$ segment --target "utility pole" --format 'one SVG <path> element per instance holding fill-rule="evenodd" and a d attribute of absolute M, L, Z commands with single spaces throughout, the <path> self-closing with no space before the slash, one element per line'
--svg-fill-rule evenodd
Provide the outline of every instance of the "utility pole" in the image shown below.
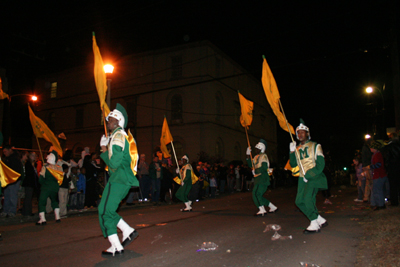
<path fill-rule="evenodd" d="M 397 8 L 396 5 L 396 0 L 391 0 L 391 27 L 390 32 L 391 54 L 392 69 L 393 81 L 394 105 L 395 113 L 395 121 L 396 131 L 400 130 L 400 78 L 399 55 L 398 50 L 397 33 L 398 35 L 396 24 L 397 24 L 396 17 Z"/>

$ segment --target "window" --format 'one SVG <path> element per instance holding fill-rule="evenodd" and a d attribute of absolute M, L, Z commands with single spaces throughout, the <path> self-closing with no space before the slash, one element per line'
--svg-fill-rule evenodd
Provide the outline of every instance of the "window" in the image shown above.
<path fill-rule="evenodd" d="M 182 122 L 182 99 L 181 95 L 177 95 L 179 94 L 175 95 L 174 95 L 171 100 L 171 120 L 174 122 Z"/>
<path fill-rule="evenodd" d="M 184 153 L 183 155 L 183 147 L 182 143 L 178 141 L 174 141 L 173 143 L 176 155 L 179 160 L 182 156 L 183 158 Z"/>
<path fill-rule="evenodd" d="M 48 120 L 48 126 L 50 129 L 54 131 L 55 128 L 56 116 L 55 112 L 51 112 L 49 115 Z"/>
<path fill-rule="evenodd" d="M 57 94 L 57 82 L 52 82 L 51 85 L 50 90 L 51 88 L 51 98 L 56 98 Z"/>
<path fill-rule="evenodd" d="M 84 109 L 76 109 L 76 115 L 75 120 L 76 124 L 75 127 L 78 128 L 83 128 L 84 111 Z"/>
<path fill-rule="evenodd" d="M 240 104 L 239 102 L 235 101 L 234 106 L 234 124 L 236 127 L 241 126 L 240 121 L 240 117 L 241 113 Z M 253 115 L 254 117 L 254 114 Z"/>
<path fill-rule="evenodd" d="M 171 59 L 171 80 L 178 79 L 182 77 L 182 56 L 172 56 Z"/>
<path fill-rule="evenodd" d="M 238 143 L 236 143 L 234 147 L 234 159 L 236 160 L 240 160 L 241 158 L 241 153 L 240 149 L 241 151 L 240 144 Z"/>
<path fill-rule="evenodd" d="M 217 94 L 215 97 L 216 103 L 216 121 L 221 121 L 222 105 L 222 101 L 221 97 Z"/>
<path fill-rule="evenodd" d="M 223 158 L 224 154 L 224 147 L 223 142 L 221 138 L 218 138 L 215 145 L 215 156 L 219 158 Z"/>

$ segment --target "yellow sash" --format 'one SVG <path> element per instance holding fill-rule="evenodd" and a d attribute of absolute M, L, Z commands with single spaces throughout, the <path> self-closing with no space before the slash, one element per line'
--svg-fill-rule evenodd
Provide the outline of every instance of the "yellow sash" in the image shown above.
<path fill-rule="evenodd" d="M 131 168 L 135 176 L 136 176 L 137 172 L 137 168 L 138 162 L 139 157 L 137 147 L 135 140 L 132 135 L 129 129 L 128 131 L 128 136 L 126 137 L 129 143 L 129 151 L 131 158 Z"/>
<path fill-rule="evenodd" d="M 174 178 L 173 179 L 176 183 L 181 185 L 182 184 L 182 180 L 184 180 L 186 175 L 186 169 L 189 168 L 191 172 L 192 185 L 193 184 L 195 184 L 198 180 L 198 178 L 193 171 L 193 170 L 190 164 L 188 164 L 184 166 L 185 167 L 181 169 L 181 178 L 183 175 L 183 179 L 181 180 L 178 175 Z"/>
<path fill-rule="evenodd" d="M 46 167 L 46 168 L 53 176 L 58 182 L 59 185 L 61 185 L 63 181 L 64 177 L 64 173 L 62 171 L 53 169 L 51 168 Z"/>

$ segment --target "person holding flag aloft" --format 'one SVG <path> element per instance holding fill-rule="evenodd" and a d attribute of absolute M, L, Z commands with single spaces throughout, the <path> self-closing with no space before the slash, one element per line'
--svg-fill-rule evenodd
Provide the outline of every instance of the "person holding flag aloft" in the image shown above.
<path fill-rule="evenodd" d="M 251 153 L 251 147 L 248 147 L 246 152 L 248 165 L 253 168 L 254 181 L 254 185 L 252 194 L 254 203 L 260 209 L 254 216 L 264 216 L 267 212 L 265 206 L 269 207 L 268 213 L 274 213 L 279 209 L 263 196 L 267 189 L 270 184 L 270 178 L 268 173 L 268 169 L 270 164 L 267 154 L 265 152 L 267 147 L 267 143 L 264 139 L 260 139 L 259 143 L 257 143 L 254 149 L 255 155 L 252 162 L 250 157 Z"/>
<path fill-rule="evenodd" d="M 110 133 L 108 136 L 103 135 L 101 139 L 100 144 L 102 151 L 101 157 L 108 167 L 110 175 L 108 182 L 104 189 L 101 201 L 98 207 L 99 220 L 100 226 L 104 236 L 110 241 L 111 247 L 101 253 L 104 256 L 111 256 L 120 255 L 124 252 L 124 248 L 134 240 L 138 235 L 137 231 L 128 225 L 117 212 L 118 207 L 121 201 L 125 198 L 132 186 L 138 187 L 139 183 L 135 175 L 137 170 L 138 155 L 135 141 L 129 131 L 129 136 L 124 129 L 127 126 L 128 118 L 125 108 L 121 105 L 117 104 L 116 109 L 110 112 L 106 118 L 107 122 L 107 127 Z M 117 228 L 122 231 L 123 238 L 121 243 L 117 234 Z"/>
<path fill-rule="evenodd" d="M 197 179 L 197 178 L 193 172 L 192 166 L 189 163 L 189 159 L 187 155 L 185 155 L 181 158 L 182 164 L 181 169 L 177 168 L 176 173 L 177 171 L 178 177 L 174 177 L 174 181 L 181 185 L 181 186 L 177 191 L 175 195 L 178 199 L 185 203 L 185 208 L 181 209 L 182 212 L 188 212 L 192 211 L 192 206 L 191 208 L 192 201 L 188 200 L 188 196 L 192 187 L 193 179 Z"/>
<path fill-rule="evenodd" d="M 293 168 L 301 164 L 297 194 L 295 202 L 299 208 L 310 221 L 310 225 L 304 230 L 304 234 L 316 233 L 320 233 L 320 228 L 328 225 L 328 222 L 323 217 L 319 215 L 316 205 L 316 196 L 319 189 L 327 189 L 327 180 L 323 172 L 325 164 L 325 161 L 321 145 L 311 141 L 309 128 L 305 125 L 303 120 L 300 118 L 300 124 L 296 129 L 296 136 L 300 143 L 300 144 L 296 146 L 296 142 L 290 142 L 290 164 Z M 296 158 L 296 151 L 297 149 L 300 160 L 300 164 Z"/>
<path fill-rule="evenodd" d="M 43 166 L 40 172 L 39 181 L 41 185 L 41 189 L 38 204 L 39 216 L 39 220 L 35 225 L 46 225 L 46 220 L 45 215 L 46 209 L 47 199 L 50 198 L 52 207 L 54 211 L 55 217 L 56 222 L 60 222 L 60 211 L 59 207 L 58 198 L 59 185 L 62 183 L 63 177 L 62 167 L 56 164 L 58 159 L 58 155 L 56 151 L 52 150 L 46 157 L 47 165 Z M 61 179 L 61 182 L 58 180 Z"/>

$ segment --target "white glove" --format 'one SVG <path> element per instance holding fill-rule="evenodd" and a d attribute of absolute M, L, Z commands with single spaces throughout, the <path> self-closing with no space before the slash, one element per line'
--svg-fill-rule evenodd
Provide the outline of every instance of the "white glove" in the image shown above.
<path fill-rule="evenodd" d="M 103 146 L 107 146 L 109 142 L 109 138 L 107 135 L 107 138 L 104 134 L 101 138 L 100 143 L 101 148 Z"/>
<path fill-rule="evenodd" d="M 252 170 L 252 173 L 254 177 L 255 175 L 255 170 Z"/>
<path fill-rule="evenodd" d="M 294 152 L 296 149 L 296 142 L 294 141 L 295 142 L 291 142 L 289 146 L 290 150 L 290 152 Z"/>
<path fill-rule="evenodd" d="M 177 174 L 179 174 L 179 168 L 177 168 L 176 171 Z"/>
<path fill-rule="evenodd" d="M 306 183 L 309 181 L 307 179 L 303 177 L 303 181 Z"/>
<path fill-rule="evenodd" d="M 249 155 L 250 157 L 251 151 L 251 147 L 248 147 L 246 151 L 246 155 Z"/>

